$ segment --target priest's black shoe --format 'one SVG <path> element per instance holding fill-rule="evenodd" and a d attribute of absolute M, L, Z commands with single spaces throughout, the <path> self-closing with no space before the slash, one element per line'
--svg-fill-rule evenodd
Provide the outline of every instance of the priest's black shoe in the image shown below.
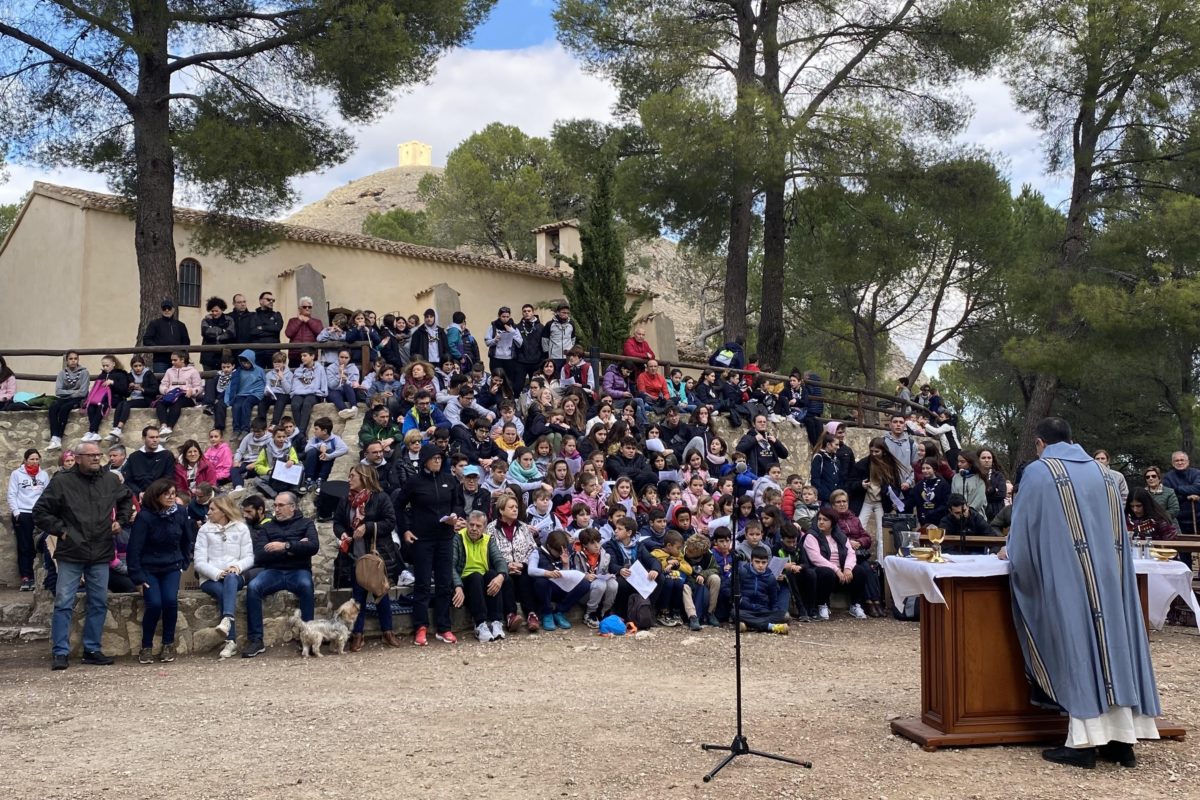
<path fill-rule="evenodd" d="M 1117 763 L 1126 768 L 1135 768 L 1137 763 L 1132 744 L 1112 741 L 1099 748 L 1099 754 L 1100 758 L 1106 761 Z"/>
<path fill-rule="evenodd" d="M 1096 747 L 1086 748 L 1071 748 L 1063 746 L 1042 751 L 1043 759 L 1056 763 L 1088 769 L 1094 769 L 1096 761 Z"/>

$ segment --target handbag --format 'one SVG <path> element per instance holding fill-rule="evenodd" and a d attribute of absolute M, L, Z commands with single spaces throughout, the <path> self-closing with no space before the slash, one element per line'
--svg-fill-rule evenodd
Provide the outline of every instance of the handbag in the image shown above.
<path fill-rule="evenodd" d="M 386 565 L 382 557 L 377 553 L 375 535 L 373 532 L 370 551 L 356 558 L 354 569 L 355 581 L 375 597 L 383 597 L 388 593 L 390 586 Z"/>
<path fill-rule="evenodd" d="M 172 406 L 179 401 L 184 394 L 183 388 L 173 388 L 158 398 L 156 405 Z"/>

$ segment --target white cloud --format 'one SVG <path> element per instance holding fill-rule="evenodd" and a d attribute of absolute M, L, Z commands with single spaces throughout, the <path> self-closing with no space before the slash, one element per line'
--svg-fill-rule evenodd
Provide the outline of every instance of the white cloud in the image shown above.
<path fill-rule="evenodd" d="M 519 50 L 456 50 L 441 61 L 431 82 L 397 98 L 389 111 L 373 124 L 355 131 L 357 150 L 348 162 L 323 174 L 305 177 L 298 184 L 304 203 L 315 202 L 336 186 L 398 164 L 396 144 L 415 139 L 432 145 L 435 164 L 444 164 L 446 156 L 459 142 L 492 122 L 510 123 L 530 135 L 548 135 L 555 120 L 577 118 L 609 119 L 617 91 L 608 82 L 588 73 L 558 44 L 552 43 Z"/>
<path fill-rule="evenodd" d="M 397 143 L 415 139 L 432 145 L 435 164 L 444 164 L 447 153 L 469 135 L 495 121 L 516 126 L 531 135 L 548 135 L 555 120 L 586 117 L 608 120 L 617 92 L 608 82 L 588 73 L 558 44 L 549 43 L 519 50 L 457 50 L 441 60 L 431 82 L 397 96 L 390 109 L 372 124 L 354 131 L 358 148 L 347 162 L 324 173 L 302 177 L 296 183 L 303 204 L 314 202 L 339 185 L 398 164 Z M 49 171 L 10 165 L 8 182 L 0 184 L 0 203 L 16 201 L 37 179 L 105 192 L 104 177 L 72 169 Z"/>
<path fill-rule="evenodd" d="M 1027 183 L 1042 192 L 1051 204 L 1061 203 L 1067 198 L 1069 183 L 1064 176 L 1046 174 L 1046 160 L 1040 132 L 1033 125 L 1032 116 L 1016 107 L 1011 92 L 999 76 L 993 75 L 982 78 L 965 81 L 961 87 L 974 106 L 974 116 L 966 128 L 958 137 L 960 143 L 982 147 L 1002 160 L 1002 170 L 1010 181 L 1014 195 Z"/>

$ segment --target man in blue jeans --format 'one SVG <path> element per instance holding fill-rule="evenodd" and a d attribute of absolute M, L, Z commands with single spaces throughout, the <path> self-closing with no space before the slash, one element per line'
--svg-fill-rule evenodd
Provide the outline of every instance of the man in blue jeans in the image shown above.
<path fill-rule="evenodd" d="M 132 495 L 116 473 L 101 469 L 101 452 L 96 442 L 82 442 L 76 450 L 76 467 L 56 474 L 33 508 L 34 525 L 55 538 L 58 576 L 52 626 L 52 670 L 64 670 L 68 668 L 69 638 L 75 601 L 81 578 L 85 581 L 87 603 L 83 640 L 83 663 L 110 666 L 114 660 L 102 653 L 101 639 L 107 608 L 109 565 L 114 556 L 113 537 L 132 522 Z"/>
<path fill-rule="evenodd" d="M 246 599 L 248 642 L 242 653 L 243 658 L 253 658 L 264 651 L 262 599 L 283 589 L 297 596 L 303 621 L 311 621 L 314 617 L 314 593 L 310 560 L 319 551 L 319 541 L 314 522 L 300 515 L 295 494 L 285 491 L 278 494 L 274 500 L 274 517 L 252 533 L 256 566 L 263 569 L 248 585 Z"/>

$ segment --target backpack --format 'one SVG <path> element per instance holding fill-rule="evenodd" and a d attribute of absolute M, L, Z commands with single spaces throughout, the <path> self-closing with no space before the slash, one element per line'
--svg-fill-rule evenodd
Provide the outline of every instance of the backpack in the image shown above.
<path fill-rule="evenodd" d="M 903 599 L 903 610 L 897 608 L 893 602 L 892 607 L 892 612 L 894 619 L 902 621 L 919 621 L 920 617 L 919 608 L 919 596 L 911 596 Z"/>
<path fill-rule="evenodd" d="M 635 591 L 628 599 L 626 621 L 633 624 L 639 630 L 647 630 L 653 626 L 654 622 L 653 608 L 647 599 Z"/>
<path fill-rule="evenodd" d="M 716 352 L 712 359 L 715 364 L 727 367 L 731 365 L 735 357 L 734 350 L 726 348 Z"/>
<path fill-rule="evenodd" d="M 370 551 L 356 559 L 354 567 L 355 581 L 375 597 L 382 597 L 388 594 L 390 586 L 386 565 L 382 557 L 378 554 L 373 535 Z"/>

